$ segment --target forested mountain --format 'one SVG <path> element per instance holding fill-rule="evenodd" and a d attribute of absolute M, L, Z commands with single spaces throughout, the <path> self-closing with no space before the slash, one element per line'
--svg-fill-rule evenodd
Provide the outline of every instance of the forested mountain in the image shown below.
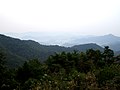
<path fill-rule="evenodd" d="M 120 37 L 118 36 L 112 35 L 114 34 L 109 34 L 100 36 L 86 35 L 85 36 L 78 34 L 76 34 L 72 33 L 74 34 L 66 33 L 62 34 L 56 33 L 58 34 L 51 33 L 47 34 L 49 33 L 37 32 L 28 32 L 26 33 L 6 33 L 6 35 L 23 39 L 24 40 L 34 40 L 42 44 L 48 45 L 52 44 L 53 45 L 60 45 L 70 47 L 75 45 L 86 44 L 91 43 L 95 43 L 99 45 L 104 47 L 105 46 L 109 46 L 112 50 L 116 51 L 120 51 Z M 65 34 L 70 34 L 68 35 Z"/>
<path fill-rule="evenodd" d="M 91 48 L 95 50 L 99 49 L 99 50 L 103 51 L 103 48 L 100 48 L 102 47 L 94 43 L 89 43 L 91 44 L 86 44 L 76 45 L 72 47 L 73 49 L 77 50 L 86 51 L 86 50 Z"/>
<path fill-rule="evenodd" d="M 0 82 L 0 90 L 38 90 L 36 89 L 43 90 L 95 90 L 119 90 L 120 86 L 120 55 L 114 56 L 114 51 L 109 48 L 109 46 L 105 46 L 104 49 L 99 46 L 98 45 L 93 43 L 80 45 L 76 45 L 72 47 L 68 47 L 68 48 L 55 45 L 48 46 L 42 45 L 37 42 L 30 40 L 22 40 L 14 38 L 9 37 L 4 35 L 0 35 L 0 73 Z M 9 65 L 9 68 L 6 68 L 6 63 L 3 61 L 7 60 L 7 64 Z M 39 61 L 41 60 L 46 60 L 43 62 Z M 15 68 L 10 68 L 10 67 L 14 67 Z"/>
<path fill-rule="evenodd" d="M 71 47 L 64 47 L 56 45 L 52 45 L 46 46 L 48 45 L 42 45 L 37 42 L 30 40 L 22 40 L 18 39 L 3 35 L 0 35 L 0 50 L 4 52 L 6 54 L 6 58 L 9 65 L 12 66 L 16 66 L 20 65 L 25 61 L 31 59 L 37 58 L 42 61 L 46 60 L 48 56 L 54 54 L 54 53 L 58 53 L 63 51 L 67 52 L 71 52 L 75 50 L 82 51 L 86 51 L 88 49 L 97 49 L 102 50 L 104 49 L 96 44 L 90 43 L 92 44 L 79 45 Z"/>
<path fill-rule="evenodd" d="M 66 50 L 66 48 L 57 46 L 49 46 L 41 45 L 37 42 L 30 40 L 22 40 L 14 38 L 8 37 L 9 36 L 0 35 L 0 46 L 1 50 L 5 52 L 6 55 L 7 53 L 7 61 L 11 63 L 11 65 L 14 61 L 15 67 L 17 63 L 18 64 L 23 63 L 21 62 L 29 59 L 38 58 L 41 60 L 45 60 L 47 57 L 55 52 L 58 52 Z M 21 63 L 18 63 L 19 62 Z"/>

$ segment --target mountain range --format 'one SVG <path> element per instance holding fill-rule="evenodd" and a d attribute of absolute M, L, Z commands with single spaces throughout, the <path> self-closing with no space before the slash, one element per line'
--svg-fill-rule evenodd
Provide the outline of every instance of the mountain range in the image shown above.
<path fill-rule="evenodd" d="M 42 62 L 46 60 L 49 56 L 54 54 L 55 53 L 59 53 L 64 51 L 67 52 L 71 52 L 75 50 L 84 52 L 85 51 L 88 49 L 92 49 L 91 48 L 96 50 L 97 49 L 101 50 L 102 52 L 103 48 L 102 47 L 94 43 L 85 44 L 79 45 L 75 45 L 71 47 L 66 47 L 55 45 L 43 45 L 35 41 L 31 40 L 23 40 L 16 38 L 15 38 L 1 34 L 0 35 L 0 51 L 4 53 L 6 57 L 7 65 L 11 67 L 16 67 L 21 65 L 26 61 L 28 60 L 37 58 L 38 59 Z"/>
<path fill-rule="evenodd" d="M 9 33 L 5 34 L 13 37 L 15 37 L 25 40 L 33 40 L 39 42 L 40 44 L 47 45 L 58 45 L 67 47 L 71 47 L 75 45 L 86 44 L 91 43 L 95 43 L 101 46 L 101 47 L 108 46 L 113 50 L 116 51 L 120 51 L 120 37 L 118 36 L 112 35 L 114 34 L 109 34 L 100 36 L 86 35 L 85 36 L 78 34 L 80 33 L 75 34 L 77 33 L 55 33 L 51 32 L 47 33 L 43 32 L 29 32 L 25 33 Z"/>
<path fill-rule="evenodd" d="M 71 46 L 83 44 L 90 43 L 96 43 L 101 46 L 104 47 L 105 46 L 109 46 L 112 50 L 116 51 L 120 51 L 120 37 L 112 35 L 113 34 L 109 34 L 107 35 L 101 36 L 97 36 L 85 37 L 79 38 L 79 37 L 75 39 L 70 41 L 70 42 L 64 44 L 64 46 Z"/>

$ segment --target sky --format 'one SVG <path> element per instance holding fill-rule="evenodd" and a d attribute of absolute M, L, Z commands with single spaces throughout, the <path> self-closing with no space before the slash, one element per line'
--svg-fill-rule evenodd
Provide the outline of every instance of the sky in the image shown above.
<path fill-rule="evenodd" d="M 81 35 L 103 35 L 111 33 L 111 34 L 118 35 L 120 36 L 120 0 L 0 0 L 0 33 L 8 33 L 10 32 L 15 33 L 34 32 L 43 32 L 50 33 L 48 32 L 61 33 L 78 33 Z"/>

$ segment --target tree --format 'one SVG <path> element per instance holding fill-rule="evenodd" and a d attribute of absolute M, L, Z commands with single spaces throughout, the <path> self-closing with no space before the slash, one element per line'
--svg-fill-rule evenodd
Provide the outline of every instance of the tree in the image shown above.
<path fill-rule="evenodd" d="M 113 63 L 114 61 L 114 57 L 113 59 L 114 54 L 113 50 L 109 49 L 109 46 L 105 46 L 103 54 L 103 56 L 105 63 L 109 65 Z"/>
<path fill-rule="evenodd" d="M 35 79 L 39 79 L 43 76 L 45 71 L 43 65 L 36 59 L 32 60 L 31 60 L 27 62 L 25 62 L 23 66 L 18 68 L 16 77 L 17 81 L 19 81 L 22 85 L 28 80 L 31 78 Z"/>

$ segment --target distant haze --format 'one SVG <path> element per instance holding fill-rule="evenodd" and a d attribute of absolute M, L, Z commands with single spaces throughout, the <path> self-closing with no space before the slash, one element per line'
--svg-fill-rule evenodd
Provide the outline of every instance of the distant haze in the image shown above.
<path fill-rule="evenodd" d="M 15 33 L 36 32 L 38 32 L 51 33 L 51 32 L 55 34 L 66 33 L 66 36 L 71 34 L 68 33 L 71 33 L 83 35 L 103 35 L 111 33 L 112 34 L 120 36 L 120 0 L 1 0 L 0 3 L 0 33 L 6 33 L 10 32 Z"/>

